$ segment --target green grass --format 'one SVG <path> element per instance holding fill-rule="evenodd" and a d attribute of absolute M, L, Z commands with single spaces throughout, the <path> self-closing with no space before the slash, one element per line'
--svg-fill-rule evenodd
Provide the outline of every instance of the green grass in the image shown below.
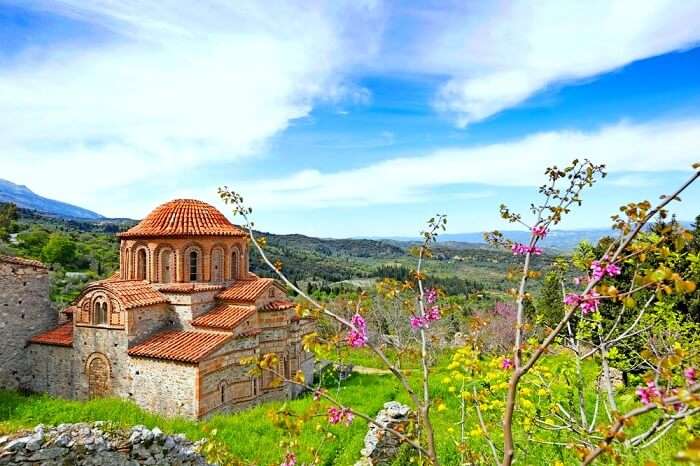
<path fill-rule="evenodd" d="M 283 454 L 280 443 L 285 437 L 283 430 L 274 425 L 268 413 L 284 406 L 281 402 L 269 403 L 235 414 L 217 416 L 200 422 L 177 418 L 166 418 L 145 412 L 132 403 L 116 399 L 105 399 L 82 402 L 57 399 L 42 395 L 23 396 L 17 393 L 0 391 L 0 433 L 32 427 L 38 423 L 53 424 L 105 420 L 126 427 L 141 423 L 149 427 L 157 426 L 169 433 L 183 433 L 193 440 L 203 437 L 208 430 L 217 429 L 217 435 L 235 456 L 248 463 L 260 465 L 278 464 Z M 329 426 L 322 415 L 306 423 L 299 439 L 304 448 L 299 450 L 300 462 L 310 461 L 309 448 L 318 448 L 322 465 L 352 465 L 358 459 L 367 426 L 364 421 L 357 420 L 349 426 Z M 409 401 L 393 376 L 355 374 L 338 390 L 329 386 L 330 393 L 349 406 L 373 416 L 388 400 Z M 455 446 L 456 437 L 447 430 L 452 426 L 458 432 L 459 401 L 440 382 L 446 370 L 439 367 L 434 370 L 432 389 L 434 398 L 444 400 L 448 409 L 442 412 L 433 411 L 437 448 L 443 465 L 459 465 L 459 455 Z M 518 456 L 518 464 L 553 465 L 556 460 L 567 464 L 578 464 L 572 449 L 555 447 L 530 441 L 521 441 Z M 671 465 L 673 455 L 685 445 L 679 435 L 673 432 L 651 447 L 622 457 L 622 464 L 641 465 L 653 460 L 657 465 Z M 312 400 L 309 396 L 286 403 L 285 407 L 301 414 L 310 407 Z M 627 409 L 637 404 L 631 389 L 618 398 L 622 408 Z M 487 443 L 481 438 L 471 438 L 470 447 L 481 454 L 488 454 Z M 318 424 L 337 435 L 337 440 L 324 440 L 324 435 L 317 430 Z M 548 363 L 553 369 L 564 362 L 565 356 L 548 357 Z M 591 363 L 583 367 L 589 377 L 595 377 L 598 367 Z M 650 423 L 650 419 L 642 419 L 630 432 L 638 432 Z M 473 426 L 477 423 L 475 415 L 469 413 L 466 425 Z M 548 434 L 545 440 L 558 441 L 557 434 Z M 613 464 L 609 456 L 602 459 L 598 464 Z M 419 375 L 415 372 L 411 375 L 412 383 L 417 384 Z M 560 388 L 562 400 L 567 396 L 566 390 Z M 523 440 L 519 430 L 515 435 Z"/>

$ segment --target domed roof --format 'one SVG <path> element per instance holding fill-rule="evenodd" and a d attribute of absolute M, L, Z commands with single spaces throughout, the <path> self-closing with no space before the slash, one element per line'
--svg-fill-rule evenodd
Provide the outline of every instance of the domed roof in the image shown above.
<path fill-rule="evenodd" d="M 217 236 L 247 236 L 243 230 L 235 226 L 220 212 L 214 207 L 202 201 L 190 199 L 175 199 L 159 206 L 138 224 L 125 232 L 117 235 L 122 238 L 155 237 Z"/>

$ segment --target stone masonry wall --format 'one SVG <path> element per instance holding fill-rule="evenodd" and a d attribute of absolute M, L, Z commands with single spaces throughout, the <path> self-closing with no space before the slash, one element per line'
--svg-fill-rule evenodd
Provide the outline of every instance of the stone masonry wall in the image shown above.
<path fill-rule="evenodd" d="M 29 388 L 30 380 L 25 344 L 30 337 L 54 327 L 57 323 L 58 314 L 52 307 L 49 297 L 49 283 L 48 270 L 40 267 L 10 263 L 0 259 L 0 389 L 8 389 Z"/>
<path fill-rule="evenodd" d="M 147 358 L 129 358 L 129 361 L 132 383 L 128 398 L 132 400 L 145 409 L 169 416 L 182 416 L 196 419 L 197 415 L 196 396 L 196 390 L 197 366 Z"/>
<path fill-rule="evenodd" d="M 80 370 L 73 357 L 73 348 L 38 344 L 31 344 L 28 349 L 28 354 L 31 367 L 31 390 L 35 392 L 47 393 L 51 395 L 71 399 L 74 395 L 74 374 Z"/>

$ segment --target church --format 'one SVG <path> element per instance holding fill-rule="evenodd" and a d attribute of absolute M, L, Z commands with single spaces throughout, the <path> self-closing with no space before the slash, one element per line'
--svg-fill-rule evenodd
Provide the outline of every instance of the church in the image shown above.
<path fill-rule="evenodd" d="M 247 367 L 240 364 L 243 358 L 275 352 L 279 360 L 278 372 L 290 378 L 300 370 L 309 384 L 313 380 L 314 356 L 303 349 L 302 338 L 315 330 L 313 321 L 298 318 L 283 286 L 273 279 L 259 277 L 249 271 L 249 248 L 247 234 L 211 205 L 197 200 L 177 199 L 159 206 L 133 228 L 118 234 L 120 241 L 120 270 L 110 278 L 89 284 L 69 307 L 64 310 L 55 326 L 31 337 L 26 346 L 29 389 L 61 397 L 79 399 L 114 396 L 132 400 L 143 408 L 169 416 L 182 416 L 197 419 L 216 413 L 237 410 L 266 400 L 291 398 L 301 392 L 298 385 L 276 383 L 271 372 L 252 377 Z"/>

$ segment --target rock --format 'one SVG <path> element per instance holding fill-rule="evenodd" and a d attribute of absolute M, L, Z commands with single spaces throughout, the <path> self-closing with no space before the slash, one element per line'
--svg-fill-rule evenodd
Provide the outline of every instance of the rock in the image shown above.
<path fill-rule="evenodd" d="M 41 449 L 29 457 L 29 461 L 43 461 L 52 459 L 60 457 L 64 455 L 69 451 L 67 448 L 57 447 L 51 447 L 49 448 Z"/>
<path fill-rule="evenodd" d="M 375 421 L 380 427 L 371 423 L 364 441 L 364 447 L 361 451 L 362 457 L 354 466 L 380 465 L 386 465 L 391 464 L 395 457 L 401 444 L 401 440 L 382 428 L 389 428 L 397 430 L 407 431 L 406 426 L 414 420 L 414 416 L 409 407 L 394 401 L 384 403 L 384 408 L 376 416 Z"/>

